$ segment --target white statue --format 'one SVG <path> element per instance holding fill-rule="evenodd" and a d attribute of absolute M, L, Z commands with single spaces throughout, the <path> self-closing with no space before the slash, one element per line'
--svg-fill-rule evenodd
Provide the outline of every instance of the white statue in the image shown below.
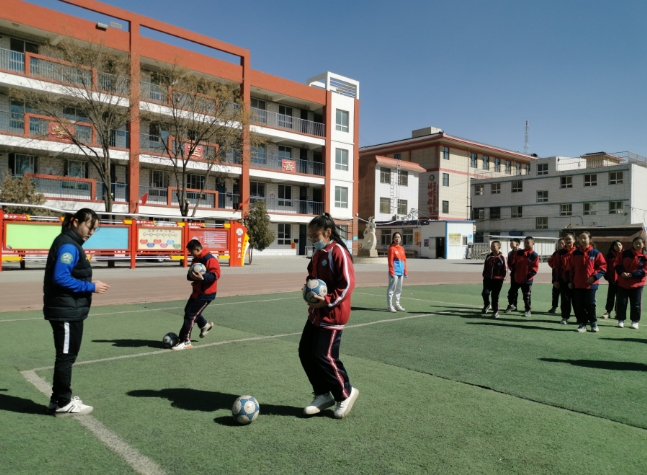
<path fill-rule="evenodd" d="M 374 217 L 370 217 L 367 224 L 366 228 L 364 232 L 364 241 L 359 251 L 359 256 L 374 257 L 378 257 L 376 247 L 377 241 L 375 232 L 376 230 L 375 221 Z"/>

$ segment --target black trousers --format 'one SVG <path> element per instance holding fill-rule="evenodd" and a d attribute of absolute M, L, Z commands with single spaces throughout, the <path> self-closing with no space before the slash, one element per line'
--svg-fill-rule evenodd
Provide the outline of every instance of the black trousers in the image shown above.
<path fill-rule="evenodd" d="M 184 322 L 179 335 L 179 342 L 190 341 L 192 328 L 197 323 L 200 329 L 208 323 L 202 315 L 202 313 L 207 306 L 212 302 L 209 301 L 198 300 L 190 297 L 186 305 L 184 311 Z"/>
<path fill-rule="evenodd" d="M 515 305 L 517 308 L 518 294 L 519 289 L 521 289 L 523 302 L 524 302 L 526 312 L 531 310 L 531 296 L 532 284 L 525 284 L 527 283 L 520 284 L 512 280 L 510 289 L 508 293 L 508 301 L 509 305 Z"/>
<path fill-rule="evenodd" d="M 608 288 L 607 299 L 605 309 L 608 314 L 615 309 L 616 296 L 618 292 L 618 285 L 609 283 Z"/>
<path fill-rule="evenodd" d="M 492 308 L 494 312 L 499 311 L 499 297 L 501 289 L 502 289 L 503 281 L 502 279 L 492 279 L 484 278 L 483 283 L 483 288 L 482 295 L 485 308 L 490 304 L 490 293 L 492 296 Z"/>
<path fill-rule="evenodd" d="M 559 306 L 560 289 L 558 289 L 553 286 L 552 289 L 552 301 L 551 308 L 558 308 Z"/>
<path fill-rule="evenodd" d="M 349 397 L 352 389 L 348 376 L 343 364 L 339 359 L 339 353 L 342 331 L 318 327 L 307 321 L 299 345 L 299 356 L 303 367 L 316 395 L 324 394 L 330 391 L 337 402 L 342 401 Z"/>
<path fill-rule="evenodd" d="M 567 282 L 560 281 L 561 308 L 561 314 L 562 318 L 567 320 L 570 318 L 573 306 L 574 289 L 570 289 Z"/>
<path fill-rule="evenodd" d="M 573 306 L 575 311 L 575 315 L 578 323 L 580 325 L 592 324 L 597 323 L 596 310 L 596 293 L 597 289 L 576 289 L 574 291 L 574 299 Z"/>
<path fill-rule="evenodd" d="M 628 303 L 630 302 L 630 317 L 631 321 L 640 321 L 641 315 L 641 307 L 643 287 L 628 289 L 618 287 L 618 292 L 616 312 L 616 318 L 619 320 L 626 320 L 626 311 Z"/>
<path fill-rule="evenodd" d="M 61 407 L 65 406 L 70 403 L 72 395 L 71 383 L 72 375 L 72 367 L 78 355 L 82 341 L 83 331 L 83 321 L 50 321 L 53 332 L 56 355 L 52 393 L 50 401 Z"/>

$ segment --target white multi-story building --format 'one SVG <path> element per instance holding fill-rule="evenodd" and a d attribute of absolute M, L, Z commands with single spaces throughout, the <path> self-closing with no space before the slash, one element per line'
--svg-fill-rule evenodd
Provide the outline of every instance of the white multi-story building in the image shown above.
<path fill-rule="evenodd" d="M 478 243 L 483 236 L 503 234 L 557 237 L 562 229 L 570 225 L 597 227 L 633 224 L 647 222 L 647 158 L 630 152 L 610 153 L 598 152 L 575 158 L 555 156 L 533 160 L 533 172 L 527 175 L 508 177 L 493 177 L 471 180 L 473 218 L 476 223 L 476 239 Z"/>
<path fill-rule="evenodd" d="M 205 180 L 205 164 L 190 162 L 187 189 L 197 189 L 203 182 L 205 193 L 196 216 L 204 219 L 237 220 L 242 218 L 249 204 L 257 200 L 265 200 L 276 239 L 264 254 L 305 254 L 307 235 L 306 225 L 316 215 L 329 211 L 349 242 L 357 237 L 357 191 L 359 119 L 359 82 L 328 72 L 310 79 L 304 85 L 251 69 L 250 51 L 148 18 L 122 11 L 120 19 L 108 25 L 84 20 L 18 0 L 3 0 L 0 12 L 0 174 L 29 175 L 53 207 L 70 210 L 88 207 L 104 211 L 103 184 L 98 173 L 81 152 L 58 138 L 42 114 L 10 98 L 11 89 L 31 88 L 56 93 L 57 77 L 51 73 L 59 66 L 56 59 L 44 56 L 44 45 L 56 45 L 64 38 L 71 38 L 81 44 L 100 43 L 120 55 L 127 57 L 139 74 L 137 87 L 132 87 L 130 103 L 139 102 L 141 110 L 163 109 L 168 103 L 172 87 L 165 85 L 162 66 L 177 58 L 187 58 L 181 65 L 197 75 L 240 88 L 242 100 L 250 105 L 254 120 L 249 130 L 263 137 L 267 144 L 251 153 L 228 157 L 218 176 Z M 111 137 L 113 211 L 157 215 L 181 215 L 174 191 L 176 184 L 170 161 L 160 153 L 160 129 L 141 116 Z M 233 63 L 142 36 L 141 32 L 145 27 L 237 56 L 241 61 Z M 83 110 L 63 111 L 75 127 L 87 129 L 87 145 L 97 145 L 91 127 L 82 124 Z M 103 71 L 93 71 L 93 88 L 100 88 Z M 106 11 L 96 11 L 99 22 L 111 14 L 111 7 L 105 6 Z M 198 193 L 188 192 L 187 199 L 195 203 Z M 130 23 L 130 28 L 121 29 L 120 20 Z M 92 10 L 104 8 L 98 3 L 92 5 Z"/>

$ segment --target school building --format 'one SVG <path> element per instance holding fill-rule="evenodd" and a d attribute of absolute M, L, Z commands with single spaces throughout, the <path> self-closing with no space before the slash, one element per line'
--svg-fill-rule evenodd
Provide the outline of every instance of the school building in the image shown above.
<path fill-rule="evenodd" d="M 585 227 L 589 229 L 637 224 L 644 225 L 647 221 L 647 158 L 631 152 L 606 153 L 596 152 L 573 158 L 558 156 L 534 159 L 531 173 L 523 176 L 483 178 L 471 181 L 473 214 L 476 225 L 475 241 L 480 242 L 485 235 L 526 235 L 558 237 L 563 229 L 572 226 Z"/>
<path fill-rule="evenodd" d="M 78 150 L 61 140 L 47 125 L 47 119 L 29 106 L 11 99 L 11 90 L 29 88 L 55 93 L 52 86 L 61 78 L 52 73 L 58 60 L 41 54 L 44 45 L 56 46 L 65 37 L 86 45 L 90 42 L 104 45 L 119 55 L 128 55 L 133 73 L 129 101 L 143 111 L 166 106 L 171 88 L 164 81 L 162 66 L 171 66 L 175 58 L 182 58 L 180 65 L 198 76 L 239 87 L 242 100 L 252 108 L 253 124 L 245 127 L 266 139 L 264 147 L 229 158 L 218 178 L 210 177 L 205 184 L 206 199 L 202 201 L 197 216 L 205 219 L 240 220 L 251 201 L 265 200 L 276 240 L 263 254 L 306 254 L 306 224 L 316 215 L 329 211 L 349 243 L 357 241 L 358 188 L 359 82 L 330 72 L 313 76 L 302 84 L 252 69 L 251 51 L 146 17 L 90 0 L 74 0 L 74 4 L 98 14 L 94 22 L 17 0 L 3 0 L 0 10 L 0 174 L 31 177 L 51 207 L 71 210 L 86 207 L 104 211 L 103 183 L 95 169 Z M 159 128 L 137 116 L 127 126 L 111 135 L 111 191 L 115 202 L 112 211 L 156 215 L 181 215 L 174 191 L 176 184 L 170 161 L 161 159 Z M 231 55 L 237 59 L 231 62 L 145 36 L 150 29 Z M 194 189 L 206 180 L 204 166 L 191 162 L 186 187 Z M 82 121 L 84 110 L 66 111 L 72 123 Z M 93 71 L 97 88 L 108 73 Z M 88 129 L 88 142 L 91 146 L 94 134 Z"/>

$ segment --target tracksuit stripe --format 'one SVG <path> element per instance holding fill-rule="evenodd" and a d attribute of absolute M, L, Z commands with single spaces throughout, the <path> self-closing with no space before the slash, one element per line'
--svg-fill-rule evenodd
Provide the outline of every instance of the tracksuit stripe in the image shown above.
<path fill-rule="evenodd" d="M 327 356 L 330 363 L 335 371 L 335 374 L 341 386 L 343 395 L 348 399 L 349 396 L 344 386 L 344 382 L 334 361 L 331 355 L 331 350 L 336 336 L 337 330 L 334 330 L 332 334 L 328 351 Z"/>
<path fill-rule="evenodd" d="M 346 278 L 347 282 L 347 287 L 343 291 L 340 297 L 336 300 L 327 306 L 332 307 L 339 303 L 345 296 L 350 286 L 350 280 L 348 272 L 347 259 L 346 252 L 342 247 L 335 243 L 335 246 L 339 247 L 342 253 L 344 261 L 344 274 Z M 332 268 L 332 257 L 331 259 L 331 270 Z M 332 254 L 332 248 L 331 251 Z"/>
<path fill-rule="evenodd" d="M 64 329 L 65 333 L 64 342 L 63 352 L 64 354 L 68 354 L 69 353 L 70 333 L 70 327 L 69 322 L 64 322 Z"/>
<path fill-rule="evenodd" d="M 192 328 L 193 328 L 195 320 L 200 313 L 201 315 L 201 313 L 208 304 L 210 302 L 206 302 L 200 309 L 199 311 L 195 313 L 193 317 L 191 322 L 191 326 L 187 335 L 187 340 L 185 341 L 190 341 L 191 337 Z"/>

